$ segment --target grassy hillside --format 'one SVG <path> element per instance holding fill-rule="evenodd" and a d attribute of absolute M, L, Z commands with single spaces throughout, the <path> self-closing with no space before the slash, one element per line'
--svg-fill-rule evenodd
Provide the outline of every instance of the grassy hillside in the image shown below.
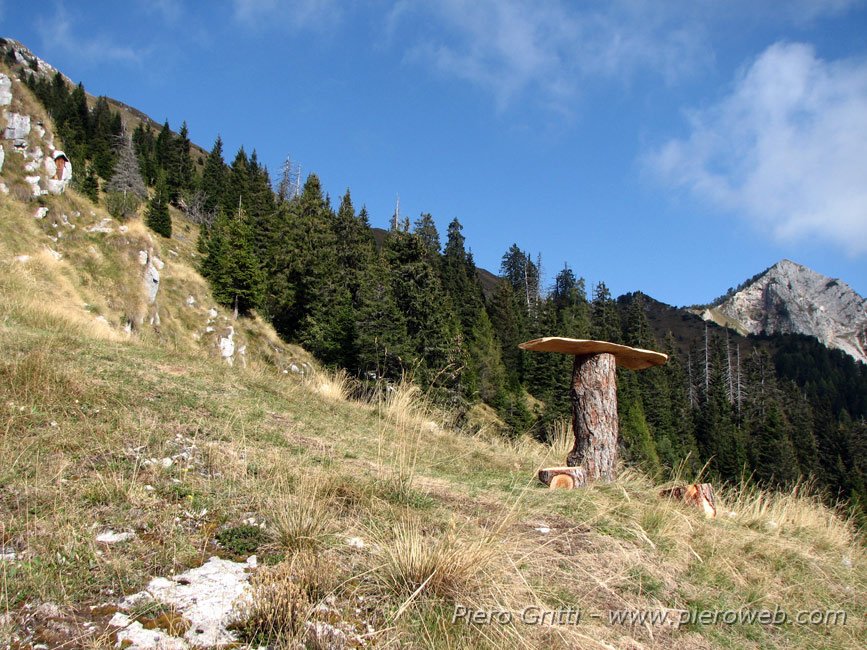
<path fill-rule="evenodd" d="M 628 469 L 615 484 L 551 493 L 534 480 L 538 467 L 562 463 L 569 435 L 549 446 L 525 439 L 510 442 L 454 429 L 449 414 L 434 411 L 412 385 L 393 387 L 365 402 L 350 401 L 346 378 L 318 370 L 303 350 L 283 343 L 257 318 L 236 320 L 215 306 L 195 266 L 195 227 L 174 213 L 176 238 L 162 241 L 136 221 L 121 225 L 74 191 L 33 201 L 13 190 L 22 182 L 23 160 L 8 150 L 2 176 L 13 192 L 0 198 L 0 611 L 0 647 L 113 647 L 116 629 L 108 624 L 123 596 L 143 589 L 150 579 L 199 566 L 213 555 L 240 560 L 257 553 L 256 587 L 238 631 L 246 643 L 277 641 L 289 648 L 297 638 L 316 648 L 303 623 L 315 620 L 345 631 L 348 647 L 524 648 L 863 648 L 867 576 L 863 546 L 849 523 L 806 494 L 774 495 L 735 489 L 720 490 L 719 519 L 706 521 L 699 512 L 657 497 L 659 485 Z M 778 608 L 794 617 L 798 611 L 846 611 L 846 624 L 684 623 L 658 623 L 622 624 L 608 618 L 623 610 L 753 611 Z M 130 612 L 149 626 L 175 632 L 185 629 L 183 615 L 159 605 Z M 452 622 L 458 607 L 519 613 L 509 625 Z M 155 305 L 148 303 L 140 251 L 165 262 Z M 573 618 L 556 626 L 521 623 L 521 612 L 572 611 Z M 231 326 L 236 350 L 230 367 L 218 348 Z M 110 545 L 96 539 L 107 531 L 133 533 L 128 540 Z M 33 218 L 39 207 L 49 208 L 44 219 Z"/>

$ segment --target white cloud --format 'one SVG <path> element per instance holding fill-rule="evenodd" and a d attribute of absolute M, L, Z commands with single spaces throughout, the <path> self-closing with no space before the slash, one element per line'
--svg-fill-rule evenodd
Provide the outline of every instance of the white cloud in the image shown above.
<path fill-rule="evenodd" d="M 628 78 L 637 71 L 653 71 L 668 82 L 707 64 L 712 56 L 706 47 L 701 24 L 678 25 L 679 14 L 628 1 L 580 5 L 560 2 L 537 2 L 526 0 L 448 0 L 425 4 L 402 0 L 392 10 L 389 21 L 391 35 L 409 24 L 413 44 L 409 49 L 408 60 L 430 64 L 443 75 L 457 77 L 478 85 L 491 93 L 500 109 L 506 108 L 513 100 L 526 93 L 552 108 L 565 111 L 578 96 L 581 86 L 591 77 Z"/>
<path fill-rule="evenodd" d="M 744 216 L 782 242 L 816 238 L 830 241 L 851 254 L 867 253 L 867 60 L 824 61 L 818 58 L 809 44 L 776 43 L 767 49 L 736 79 L 731 93 L 714 106 L 689 113 L 689 137 L 671 140 L 645 158 L 648 168 L 672 186 L 682 187 L 723 210 Z"/>
<path fill-rule="evenodd" d="M 171 25 L 177 24 L 184 12 L 184 4 L 179 0 L 138 0 L 138 3 L 145 12 L 159 14 L 165 22 Z"/>
<path fill-rule="evenodd" d="M 74 33 L 73 24 L 63 4 L 58 2 L 55 14 L 48 18 L 40 17 L 37 22 L 37 29 L 46 51 L 58 53 L 62 56 L 89 63 L 104 62 L 108 60 L 131 63 L 141 63 L 142 53 L 129 46 L 119 45 L 106 37 L 95 35 L 85 36 L 83 32 Z M 59 58 L 52 63 L 63 68 L 63 60 Z"/>
<path fill-rule="evenodd" d="M 294 29 L 306 29 L 316 31 L 327 31 L 341 21 L 342 9 L 339 0 L 233 0 L 235 19 L 248 27 L 260 28 L 269 26 L 288 27 Z"/>

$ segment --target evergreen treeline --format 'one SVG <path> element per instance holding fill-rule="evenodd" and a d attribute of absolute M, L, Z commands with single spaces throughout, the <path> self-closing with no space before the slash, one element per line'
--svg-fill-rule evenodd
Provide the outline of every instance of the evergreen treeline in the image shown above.
<path fill-rule="evenodd" d="M 811 477 L 834 499 L 846 498 L 859 509 L 867 497 L 867 368 L 807 337 L 771 337 L 768 345 L 741 338 L 709 324 L 687 349 L 669 332 L 654 332 L 648 318 L 649 299 L 637 292 L 615 300 L 603 281 L 589 288 L 567 265 L 555 274 L 552 287 L 542 287 L 542 262 L 514 244 L 502 256 L 499 282 L 486 296 L 457 218 L 448 225 L 443 242 L 431 214 L 423 214 L 413 223 L 397 220 L 378 246 L 365 207 L 357 211 L 348 189 L 335 209 L 314 173 L 296 197 L 274 192 L 268 170 L 242 148 L 227 165 L 219 136 L 197 174 L 185 123 L 176 135 L 166 122 L 158 134 L 144 123 L 131 136 L 138 170 L 128 169 L 132 154 L 116 147 L 108 159 L 102 141 L 118 131 L 116 114 L 106 113 L 104 99 L 87 112 L 81 85 L 70 93 L 56 80 L 32 84 L 55 118 L 67 149 L 80 150 L 103 179 L 116 175 L 118 187 L 137 187 L 141 179 L 153 189 L 146 214 L 149 225 L 167 238 L 172 233 L 167 204 L 176 204 L 200 225 L 201 271 L 211 284 L 215 298 L 241 316 L 255 309 L 268 319 L 283 338 L 301 344 L 325 364 L 347 368 L 362 381 L 395 380 L 406 374 L 460 414 L 483 402 L 500 416 L 506 436 L 529 432 L 543 440 L 555 421 L 570 415 L 569 386 L 571 359 L 565 355 L 523 352 L 517 344 L 542 335 L 600 339 L 669 353 L 669 364 L 638 373 L 618 372 L 621 440 L 624 459 L 652 473 L 705 470 L 714 481 L 748 478 L 767 486 L 784 487 Z"/>

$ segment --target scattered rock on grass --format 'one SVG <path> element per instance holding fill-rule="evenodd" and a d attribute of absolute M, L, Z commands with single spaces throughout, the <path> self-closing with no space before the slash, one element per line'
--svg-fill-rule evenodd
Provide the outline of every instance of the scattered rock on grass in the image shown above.
<path fill-rule="evenodd" d="M 235 643 L 238 639 L 227 629 L 236 619 L 234 603 L 249 590 L 249 570 L 257 566 L 256 556 L 252 556 L 245 562 L 235 562 L 212 557 L 202 566 L 169 578 L 159 577 L 152 579 L 145 590 L 124 599 L 119 607 L 127 612 L 137 605 L 151 601 L 169 606 L 191 624 L 182 639 L 162 632 L 159 639 L 144 635 L 142 626 L 125 614 L 112 618 L 111 625 L 123 628 L 116 633 L 119 645 L 132 644 L 143 650 L 167 648 L 171 650 L 192 647 L 211 647 Z"/>

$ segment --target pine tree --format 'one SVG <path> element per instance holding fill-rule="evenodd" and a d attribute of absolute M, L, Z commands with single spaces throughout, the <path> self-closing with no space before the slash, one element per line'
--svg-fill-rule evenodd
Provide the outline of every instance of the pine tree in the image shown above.
<path fill-rule="evenodd" d="M 419 218 L 414 224 L 414 234 L 419 237 L 423 244 L 429 259 L 432 264 L 439 256 L 441 245 L 439 234 L 432 216 L 428 213 L 422 213 Z"/>
<path fill-rule="evenodd" d="M 552 297 L 557 316 L 556 335 L 572 338 L 585 339 L 590 338 L 590 308 L 586 295 L 585 283 L 583 278 L 577 278 L 567 264 L 556 276 Z"/>
<path fill-rule="evenodd" d="M 146 185 L 150 186 L 155 185 L 158 175 L 158 168 L 155 151 L 156 147 L 156 143 L 150 125 L 139 124 L 133 134 L 132 138 L 136 155 L 138 156 L 140 170 Z"/>
<path fill-rule="evenodd" d="M 222 204 L 228 212 L 241 208 L 245 209 L 249 200 L 250 173 L 249 166 L 249 160 L 242 145 L 238 151 L 228 171 L 222 197 Z"/>
<path fill-rule="evenodd" d="M 320 331 L 325 327 L 321 320 L 327 312 L 328 301 L 333 298 L 335 288 L 338 284 L 336 256 L 337 242 L 330 223 L 332 219 L 322 192 L 320 181 L 315 174 L 311 174 L 305 183 L 301 195 L 292 201 L 280 205 L 275 223 L 273 255 L 269 260 L 268 275 L 268 309 L 278 332 L 288 340 L 303 341 L 308 334 L 306 330 L 315 325 Z M 341 326 L 334 321 L 326 326 L 333 331 L 339 330 Z M 240 156 L 233 167 L 241 169 Z M 317 338 L 321 340 L 322 334 L 316 334 Z M 315 319 L 307 318 L 316 313 Z"/>
<path fill-rule="evenodd" d="M 764 415 L 753 434 L 754 443 L 752 447 L 753 463 L 753 471 L 756 479 L 765 485 L 783 486 L 790 485 L 798 478 L 798 468 L 794 449 L 787 433 L 785 424 L 781 410 L 776 401 L 772 401 L 766 406 Z"/>
<path fill-rule="evenodd" d="M 533 263 L 528 253 L 521 251 L 517 244 L 513 244 L 503 256 L 501 263 L 500 275 L 507 280 L 512 287 L 514 294 L 523 306 L 528 319 L 534 318 L 541 299 L 541 273 L 538 265 Z"/>
<path fill-rule="evenodd" d="M 99 176 L 105 179 L 110 178 L 115 164 L 116 155 L 114 143 L 120 132 L 115 132 L 116 123 L 111 110 L 105 97 L 99 97 L 89 117 L 87 138 L 88 154 L 92 161 L 94 169 Z"/>
<path fill-rule="evenodd" d="M 460 222 L 455 218 L 448 226 L 447 241 L 440 265 L 440 275 L 443 288 L 450 298 L 460 319 L 464 337 L 468 339 L 472 330 L 478 323 L 478 311 L 484 306 L 482 293 L 475 266 L 465 247 L 465 240 Z M 428 233 L 428 246 L 430 250 L 434 245 L 438 246 L 438 235 L 434 238 L 435 230 Z"/>
<path fill-rule="evenodd" d="M 510 388 L 513 392 L 519 389 L 523 375 L 523 363 L 524 357 L 522 351 L 518 348 L 518 344 L 526 340 L 523 330 L 522 309 L 510 283 L 503 281 L 497 284 L 488 306 L 488 312 L 502 351 L 502 359 L 507 372 L 507 380 Z"/>
<path fill-rule="evenodd" d="M 615 304 L 607 287 L 604 282 L 600 282 L 594 287 L 592 305 L 592 317 L 591 334 L 594 339 L 618 343 L 622 342 L 622 333 L 620 317 Z"/>
<path fill-rule="evenodd" d="M 459 325 L 450 303 L 442 289 L 439 276 L 429 257 L 430 250 L 424 240 L 416 234 L 392 231 L 387 237 L 384 246 L 385 256 L 390 268 L 394 294 L 398 306 L 406 319 L 408 335 L 420 364 L 419 369 L 419 378 L 423 385 L 430 385 L 435 379 L 439 385 L 454 386 L 459 379 L 461 349 Z"/>
<path fill-rule="evenodd" d="M 166 238 L 170 238 L 172 233 L 172 223 L 169 208 L 168 192 L 164 178 L 160 177 L 157 183 L 156 191 L 154 193 L 148 204 L 145 220 L 146 225 L 155 232 Z"/>
<path fill-rule="evenodd" d="M 405 319 L 395 300 L 388 267 L 382 255 L 376 255 L 371 264 L 364 270 L 359 292 L 355 323 L 358 367 L 362 372 L 393 379 L 399 379 L 407 370 L 411 369 L 413 362 L 408 345 L 408 336 Z"/>
<path fill-rule="evenodd" d="M 177 166 L 176 176 L 177 182 L 177 190 L 179 195 L 190 192 L 193 188 L 195 180 L 195 173 L 190 151 L 191 145 L 186 122 L 184 121 L 178 135 L 174 138 L 173 145 L 175 150 L 174 157 L 174 162 Z"/>
<path fill-rule="evenodd" d="M 79 186 L 81 193 L 88 197 L 94 203 L 98 202 L 99 196 L 99 182 L 92 165 L 87 165 L 85 172 L 84 177 Z"/>
<path fill-rule="evenodd" d="M 211 283 L 214 297 L 219 302 L 233 309 L 235 317 L 248 313 L 262 303 L 265 280 L 257 258 L 251 229 L 247 215 L 241 209 L 231 216 L 221 212 L 207 237 L 207 256 L 203 262 L 203 273 Z"/>
<path fill-rule="evenodd" d="M 204 196 L 203 201 L 203 211 L 208 214 L 215 214 L 222 203 L 222 198 L 225 188 L 225 179 L 227 172 L 222 153 L 222 140 L 218 135 L 211 151 L 206 160 L 202 175 L 201 190 Z"/>

